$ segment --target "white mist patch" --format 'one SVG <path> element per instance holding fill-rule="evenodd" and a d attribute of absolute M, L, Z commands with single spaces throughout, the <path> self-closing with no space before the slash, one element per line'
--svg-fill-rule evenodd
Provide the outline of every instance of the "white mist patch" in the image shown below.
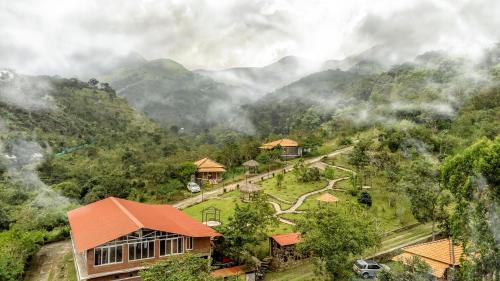
<path fill-rule="evenodd" d="M 235 130 L 244 133 L 251 135 L 255 134 L 256 130 L 253 124 L 247 116 L 245 111 L 240 109 L 239 105 L 230 102 L 226 103 L 219 102 L 217 103 L 212 103 L 209 107 L 207 111 L 207 120 L 220 124 L 222 127 Z"/>
<path fill-rule="evenodd" d="M 37 206 L 46 209 L 51 209 L 60 210 L 70 205 L 70 202 L 67 198 L 62 196 L 42 182 L 39 177 L 36 170 L 37 166 L 41 164 L 44 159 L 44 154 L 50 152 L 50 149 L 43 149 L 38 143 L 22 140 L 18 140 L 12 144 L 11 143 L 7 149 L 5 146 L 0 146 L 1 152 L 0 157 L 4 157 L 7 168 L 6 176 L 13 182 L 18 183 L 23 185 L 36 194 L 36 195 L 32 203 Z"/>
<path fill-rule="evenodd" d="M 455 114 L 455 110 L 453 108 L 449 103 L 439 102 L 439 101 L 431 103 L 429 102 L 419 103 L 414 101 L 407 102 L 396 101 L 389 104 L 389 108 L 394 111 L 398 111 L 402 110 L 406 111 L 413 110 L 418 110 L 440 114 L 448 116 L 452 116 Z"/>
<path fill-rule="evenodd" d="M 40 110 L 54 110 L 56 107 L 51 93 L 53 90 L 52 84 L 46 79 L 35 77 L 26 77 L 18 75 L 11 71 L 7 70 L 2 70 L 0 73 L 0 101 L 16 107 L 31 111 Z"/>

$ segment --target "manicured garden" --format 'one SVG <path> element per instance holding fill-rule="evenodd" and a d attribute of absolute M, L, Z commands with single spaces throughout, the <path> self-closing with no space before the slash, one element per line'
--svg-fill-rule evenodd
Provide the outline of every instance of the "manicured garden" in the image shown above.
<path fill-rule="evenodd" d="M 292 203 L 296 201 L 300 196 L 306 193 L 320 189 L 326 187 L 328 181 L 322 180 L 313 182 L 309 182 L 303 183 L 299 182 L 293 172 L 289 172 L 284 175 L 283 183 L 282 181 L 281 187 L 277 187 L 277 177 L 261 182 L 259 184 L 264 192 L 271 195 L 276 197 L 287 201 Z"/>
<path fill-rule="evenodd" d="M 220 211 L 220 219 L 223 224 L 228 222 L 229 217 L 233 216 L 235 208 L 237 204 L 241 205 L 246 203 L 242 202 L 241 197 L 241 193 L 238 191 L 233 191 L 224 194 L 218 198 L 213 198 L 198 204 L 197 204 L 182 210 L 187 214 L 198 221 L 202 221 L 202 211 L 207 208 L 212 207 L 218 208 Z M 269 233 L 271 235 L 282 233 L 288 233 L 293 231 L 292 226 L 282 223 L 280 223 L 272 229 Z"/>

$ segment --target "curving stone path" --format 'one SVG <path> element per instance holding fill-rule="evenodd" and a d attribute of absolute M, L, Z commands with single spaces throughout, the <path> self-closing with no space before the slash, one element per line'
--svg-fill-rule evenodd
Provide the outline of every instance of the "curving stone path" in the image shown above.
<path fill-rule="evenodd" d="M 344 180 L 349 179 L 349 177 L 344 177 L 333 180 L 329 180 L 328 185 L 324 188 L 310 192 L 304 194 L 300 196 L 293 206 L 286 210 L 282 210 L 280 205 L 276 202 L 270 201 L 268 202 L 272 205 L 276 212 L 275 214 L 278 218 L 280 222 L 287 223 L 285 224 L 295 225 L 295 223 L 289 220 L 280 217 L 279 215 L 285 214 L 298 213 L 306 213 L 303 211 L 296 210 L 303 204 L 306 199 L 312 195 L 316 194 L 321 193 L 328 190 L 342 190 L 333 188 L 337 182 Z M 323 162 L 313 162 L 312 166 L 317 167 L 320 169 L 324 169 L 327 165 L 344 171 L 349 172 L 354 174 L 355 172 L 349 169 L 342 167 L 327 164 Z"/>

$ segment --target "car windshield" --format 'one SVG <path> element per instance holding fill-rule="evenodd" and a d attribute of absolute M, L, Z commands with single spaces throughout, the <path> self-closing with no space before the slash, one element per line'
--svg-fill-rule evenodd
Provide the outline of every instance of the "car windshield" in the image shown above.
<path fill-rule="evenodd" d="M 359 260 L 355 262 L 356 266 L 359 268 L 364 268 L 365 267 L 365 263 Z"/>

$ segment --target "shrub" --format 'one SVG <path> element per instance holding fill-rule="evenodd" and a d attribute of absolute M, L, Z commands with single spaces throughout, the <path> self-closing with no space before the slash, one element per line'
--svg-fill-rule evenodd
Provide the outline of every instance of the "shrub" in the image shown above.
<path fill-rule="evenodd" d="M 15 231 L 10 230 L 0 233 L 0 280 L 11 281 L 22 280 L 22 277 L 26 269 L 27 264 L 29 260 L 38 250 L 43 241 L 44 234 L 40 231 L 27 232 Z"/>
<path fill-rule="evenodd" d="M 326 168 L 323 173 L 323 176 L 328 179 L 331 180 L 333 180 L 335 177 L 335 168 L 331 167 L 326 167 Z"/>
<path fill-rule="evenodd" d="M 364 191 L 363 191 L 358 198 L 358 202 L 367 206 L 370 207 L 372 206 L 372 200 L 371 196 L 368 192 Z"/>

